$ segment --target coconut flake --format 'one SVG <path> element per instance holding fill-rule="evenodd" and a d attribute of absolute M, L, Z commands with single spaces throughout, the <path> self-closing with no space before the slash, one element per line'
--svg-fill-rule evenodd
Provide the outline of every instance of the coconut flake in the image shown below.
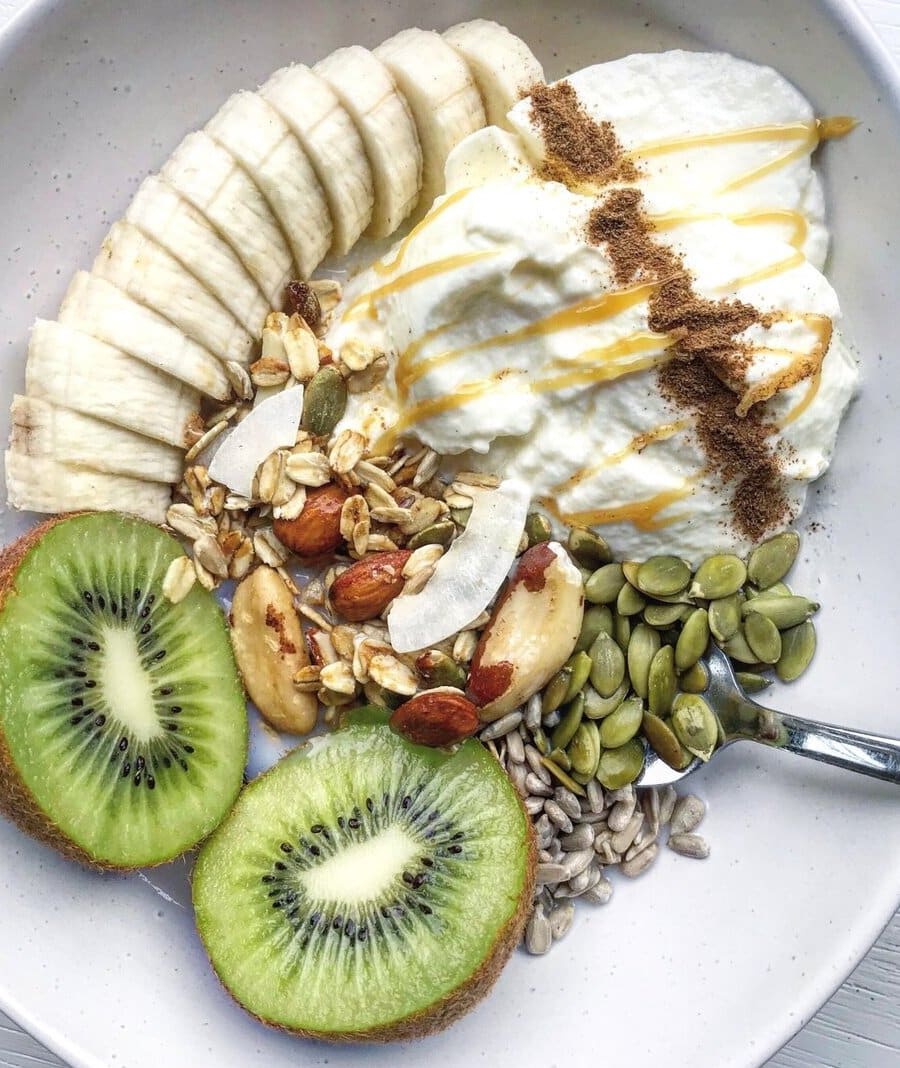
<path fill-rule="evenodd" d="M 278 448 L 294 446 L 302 413 L 304 391 L 302 384 L 289 389 L 280 391 L 257 406 L 229 433 L 216 452 L 208 468 L 209 476 L 232 491 L 248 498 L 252 496 L 252 483 L 259 465 Z"/>
<path fill-rule="evenodd" d="M 524 527 L 531 494 L 525 484 L 516 480 L 506 480 L 493 490 L 471 490 L 474 500 L 471 514 L 465 530 L 435 566 L 434 574 L 419 594 L 399 596 L 394 602 L 387 620 L 391 645 L 397 653 L 405 653 L 428 648 L 466 628 L 492 601 L 512 566 Z"/>

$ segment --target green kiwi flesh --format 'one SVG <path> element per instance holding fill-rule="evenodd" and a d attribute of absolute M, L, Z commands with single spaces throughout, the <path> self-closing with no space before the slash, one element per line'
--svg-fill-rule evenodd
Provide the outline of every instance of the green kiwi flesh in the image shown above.
<path fill-rule="evenodd" d="M 451 1024 L 488 991 L 521 935 L 534 886 L 534 841 L 530 822 L 505 772 L 479 742 L 468 741 L 453 753 L 410 745 L 386 726 L 351 720 L 348 727 L 300 746 L 245 789 L 232 813 L 202 847 L 193 874 L 193 897 L 199 933 L 219 979 L 238 1002 L 262 1021 L 299 1034 L 334 1041 L 379 1041 L 420 1037 Z"/>
<path fill-rule="evenodd" d="M 247 752 L 246 706 L 223 615 L 213 596 L 197 585 L 177 606 L 166 599 L 160 588 L 169 563 L 183 552 L 175 539 L 148 523 L 112 513 L 88 513 L 49 521 L 6 550 L 0 560 L 0 808 L 29 833 L 84 863 L 100 867 L 131 868 L 162 863 L 182 854 L 208 835 L 228 812 L 240 790 Z"/>

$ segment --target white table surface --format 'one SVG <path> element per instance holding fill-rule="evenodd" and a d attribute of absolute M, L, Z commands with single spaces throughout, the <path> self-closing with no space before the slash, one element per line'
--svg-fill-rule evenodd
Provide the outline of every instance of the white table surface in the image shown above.
<path fill-rule="evenodd" d="M 840 989 L 785 1047 L 768 1062 L 765 1068 L 889 1068 L 900 1063 L 900 915 L 899 911 L 876 944 Z M 0 1068 L 65 1068 L 62 1062 L 20 1029 L 14 1022 L 0 1012 Z M 900 65 L 900 0 L 859 0 L 860 5 L 869 16 Z M 28 0 L 0 0 L 0 27 L 17 10 Z"/>

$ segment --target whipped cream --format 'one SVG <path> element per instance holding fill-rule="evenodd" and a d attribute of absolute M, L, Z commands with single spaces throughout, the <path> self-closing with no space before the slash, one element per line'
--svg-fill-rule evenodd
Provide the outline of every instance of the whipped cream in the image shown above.
<path fill-rule="evenodd" d="M 638 559 L 665 550 L 695 561 L 714 549 L 746 552 L 752 540 L 729 519 L 730 490 L 712 468 L 697 436 L 697 415 L 664 397 L 655 373 L 671 358 L 672 338 L 648 326 L 653 279 L 619 283 L 608 247 L 588 241 L 588 219 L 608 189 L 542 179 L 543 142 L 525 100 L 509 113 L 516 135 L 489 128 L 467 138 L 447 161 L 447 193 L 408 236 L 346 288 L 344 306 L 327 340 L 335 349 L 356 338 L 389 353 L 390 373 L 377 391 L 353 396 L 342 425 L 360 428 L 375 447 L 390 448 L 402 435 L 415 438 L 451 459 L 451 463 L 525 480 L 558 520 L 601 528 L 619 553 Z M 819 270 L 827 245 L 821 187 L 809 159 L 821 133 L 807 101 L 776 72 L 726 56 L 678 52 L 632 57 L 580 71 L 568 78 L 581 104 L 597 121 L 612 121 L 618 141 L 639 167 L 638 186 L 657 241 L 679 255 L 700 298 L 742 300 L 761 314 L 740 336 L 749 356 L 739 375 L 727 380 L 737 412 L 764 412 L 784 480 L 789 519 L 800 512 L 808 483 L 827 468 L 841 416 L 856 386 L 857 370 L 836 330 L 841 310 L 834 290 Z"/>

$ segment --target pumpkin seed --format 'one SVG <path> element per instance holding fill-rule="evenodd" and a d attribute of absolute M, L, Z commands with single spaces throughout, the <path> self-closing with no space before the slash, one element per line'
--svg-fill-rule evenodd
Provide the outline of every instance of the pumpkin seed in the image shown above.
<path fill-rule="evenodd" d="M 761 543 L 750 554 L 747 565 L 748 579 L 760 589 L 765 589 L 782 579 L 792 566 L 798 553 L 800 542 L 799 535 L 793 531 L 785 531 Z"/>
<path fill-rule="evenodd" d="M 710 630 L 708 613 L 706 609 L 699 608 L 694 610 L 685 622 L 675 647 L 675 665 L 679 671 L 684 671 L 697 662 L 705 653 L 709 642 Z"/>
<path fill-rule="evenodd" d="M 750 647 L 744 634 L 743 629 L 739 629 L 732 637 L 722 644 L 722 648 L 731 659 L 740 663 L 752 665 L 758 662 L 757 658 Z"/>
<path fill-rule="evenodd" d="M 571 762 L 565 750 L 561 748 L 554 748 L 548 755 L 547 759 L 566 772 L 571 771 Z"/>
<path fill-rule="evenodd" d="M 583 695 L 580 701 L 573 701 L 566 709 L 559 723 L 552 733 L 551 740 L 552 749 L 565 749 L 574 736 L 582 719 L 584 707 L 584 700 Z"/>
<path fill-rule="evenodd" d="M 746 602 L 741 610 L 745 619 L 752 613 L 758 613 L 765 616 L 780 630 L 796 626 L 807 620 L 819 608 L 819 604 L 801 596 L 795 595 L 786 596 L 772 595 L 764 593 Z"/>
<path fill-rule="evenodd" d="M 633 689 L 638 696 L 644 699 L 648 698 L 650 665 L 660 647 L 661 641 L 658 631 L 641 622 L 634 628 L 628 645 L 627 656 L 628 672 Z"/>
<path fill-rule="evenodd" d="M 591 670 L 590 677 L 591 684 L 601 697 L 608 698 L 612 696 L 623 682 L 626 666 L 625 655 L 615 641 L 606 634 L 601 632 L 590 649 Z"/>
<path fill-rule="evenodd" d="M 329 435 L 345 413 L 347 401 L 347 391 L 346 382 L 337 367 L 330 365 L 322 368 L 315 374 L 306 387 L 303 405 L 302 426 L 311 434 L 320 436 Z"/>
<path fill-rule="evenodd" d="M 550 751 L 551 747 L 546 735 L 542 729 L 540 728 L 532 732 L 532 736 L 534 745 L 538 750 L 541 755 L 546 756 Z"/>
<path fill-rule="evenodd" d="M 596 724 L 589 720 L 583 720 L 579 726 L 567 750 L 572 770 L 577 773 L 592 778 L 596 773 L 599 763 L 601 751 L 600 733 Z"/>
<path fill-rule="evenodd" d="M 459 529 L 465 529 L 471 515 L 472 507 L 464 508 L 450 508 L 450 517 Z"/>
<path fill-rule="evenodd" d="M 747 615 L 744 625 L 744 633 L 750 647 L 756 655 L 759 661 L 769 664 L 775 664 L 780 657 L 782 649 L 781 635 L 773 622 L 765 616 L 756 612 Z"/>
<path fill-rule="evenodd" d="M 630 641 L 632 630 L 631 623 L 629 617 L 616 614 L 614 617 L 613 632 L 614 639 L 623 652 L 627 651 Z"/>
<path fill-rule="evenodd" d="M 604 698 L 591 686 L 587 686 L 583 691 L 585 699 L 584 715 L 591 720 L 601 719 L 615 711 L 626 697 L 630 689 L 630 681 L 624 678 L 622 683 L 610 697 Z"/>
<path fill-rule="evenodd" d="M 456 525 L 450 520 L 441 520 L 426 527 L 412 536 L 407 543 L 407 549 L 414 550 L 425 545 L 437 544 L 447 549 L 456 533 Z"/>
<path fill-rule="evenodd" d="M 569 532 L 567 546 L 570 553 L 576 562 L 592 569 L 596 569 L 604 565 L 608 565 L 612 560 L 612 554 L 605 540 L 590 530 L 574 527 Z"/>
<path fill-rule="evenodd" d="M 657 629 L 665 629 L 680 621 L 689 613 L 690 609 L 685 604 L 678 603 L 674 604 L 647 604 L 643 612 L 643 621 Z"/>
<path fill-rule="evenodd" d="M 796 679 L 806 670 L 815 652 L 816 646 L 816 633 L 812 621 L 805 621 L 797 626 L 786 630 L 781 634 L 782 644 L 782 653 L 776 665 L 776 673 L 781 681 L 788 682 Z"/>
<path fill-rule="evenodd" d="M 562 703 L 570 702 L 582 689 L 588 681 L 592 667 L 592 661 L 587 652 L 576 652 L 569 660 L 566 665 L 571 671 L 570 682 Z"/>
<path fill-rule="evenodd" d="M 678 681 L 675 667 L 674 648 L 666 644 L 658 650 L 651 662 L 648 680 L 648 702 L 650 711 L 658 716 L 669 715 L 677 689 Z"/>
<path fill-rule="evenodd" d="M 716 718 L 706 701 L 698 695 L 681 693 L 675 700 L 672 718 L 672 727 L 678 739 L 686 749 L 704 761 L 708 761 L 714 750 L 718 739 L 718 726 Z"/>
<path fill-rule="evenodd" d="M 643 715 L 642 728 L 643 732 L 652 748 L 665 763 L 678 770 L 682 770 L 692 758 L 691 754 L 687 754 L 671 727 L 664 719 L 652 713 L 648 712 Z"/>
<path fill-rule="evenodd" d="M 689 693 L 701 693 L 705 691 L 709 683 L 708 671 L 702 662 L 698 661 L 679 676 L 679 688 L 683 691 Z"/>
<path fill-rule="evenodd" d="M 634 586 L 626 582 L 621 589 L 616 601 L 616 610 L 619 615 L 626 616 L 633 616 L 639 614 L 643 610 L 647 603 L 646 599 Z"/>
<path fill-rule="evenodd" d="M 545 756 L 541 756 L 541 761 L 544 766 L 557 781 L 562 785 L 580 797 L 585 797 L 586 793 L 583 787 L 569 776 L 566 771 L 553 761 Z"/>
<path fill-rule="evenodd" d="M 742 559 L 730 554 L 716 554 L 706 559 L 700 566 L 695 574 L 690 590 L 691 596 L 709 599 L 717 599 L 731 596 L 740 590 L 747 578 L 747 569 Z"/>
<path fill-rule="evenodd" d="M 728 596 L 711 600 L 708 607 L 708 617 L 710 630 L 715 639 L 720 642 L 726 642 L 739 630 L 741 619 L 741 596 L 737 593 Z"/>
<path fill-rule="evenodd" d="M 536 512 L 532 512 L 527 515 L 524 527 L 524 531 L 527 538 L 529 548 L 537 544 L 549 541 L 552 535 L 552 531 L 549 521 L 543 514 Z"/>
<path fill-rule="evenodd" d="M 585 651 L 589 650 L 598 636 L 601 632 L 612 636 L 613 628 L 613 617 L 611 609 L 606 605 L 591 605 L 586 610 L 583 617 L 581 630 L 575 651 Z"/>
<path fill-rule="evenodd" d="M 643 769 L 645 754 L 643 743 L 634 738 L 616 749 L 605 749 L 601 755 L 597 773 L 597 777 L 604 788 L 612 790 L 622 788 L 635 780 Z"/>
<path fill-rule="evenodd" d="M 419 674 L 424 680 L 426 689 L 442 686 L 450 686 L 460 689 L 465 689 L 467 678 L 467 671 L 449 656 L 437 650 L 430 650 L 417 659 L 416 666 Z"/>
<path fill-rule="evenodd" d="M 626 561 L 621 564 L 626 581 L 627 579 L 633 586 L 637 586 L 637 577 L 639 569 L 641 565 L 637 562 L 633 561 Z"/>
<path fill-rule="evenodd" d="M 691 578 L 690 567 L 678 557 L 665 555 L 651 557 L 638 568 L 636 585 L 640 591 L 652 596 L 670 596 L 678 593 L 686 588 Z"/>
<path fill-rule="evenodd" d="M 614 749 L 623 745 L 636 735 L 641 726 L 644 710 L 643 703 L 639 697 L 632 697 L 623 701 L 615 711 L 600 722 L 599 733 L 599 741 L 605 749 Z"/>
<path fill-rule="evenodd" d="M 757 591 L 757 595 L 762 594 L 774 596 L 789 596 L 793 594 L 793 590 L 784 581 L 779 581 L 764 589 Z"/>
<path fill-rule="evenodd" d="M 742 671 L 736 671 L 735 676 L 736 680 L 743 690 L 748 694 L 753 694 L 761 692 L 771 685 L 771 680 L 760 674 L 754 672 Z"/>
<path fill-rule="evenodd" d="M 543 692 L 541 700 L 541 707 L 542 715 L 548 714 L 561 706 L 565 700 L 571 678 L 572 672 L 568 666 L 564 666 L 548 682 Z"/>
<path fill-rule="evenodd" d="M 611 604 L 616 601 L 620 591 L 625 584 L 625 578 L 622 565 L 618 563 L 610 563 L 595 570 L 585 584 L 584 590 L 585 598 L 593 604 Z"/>

